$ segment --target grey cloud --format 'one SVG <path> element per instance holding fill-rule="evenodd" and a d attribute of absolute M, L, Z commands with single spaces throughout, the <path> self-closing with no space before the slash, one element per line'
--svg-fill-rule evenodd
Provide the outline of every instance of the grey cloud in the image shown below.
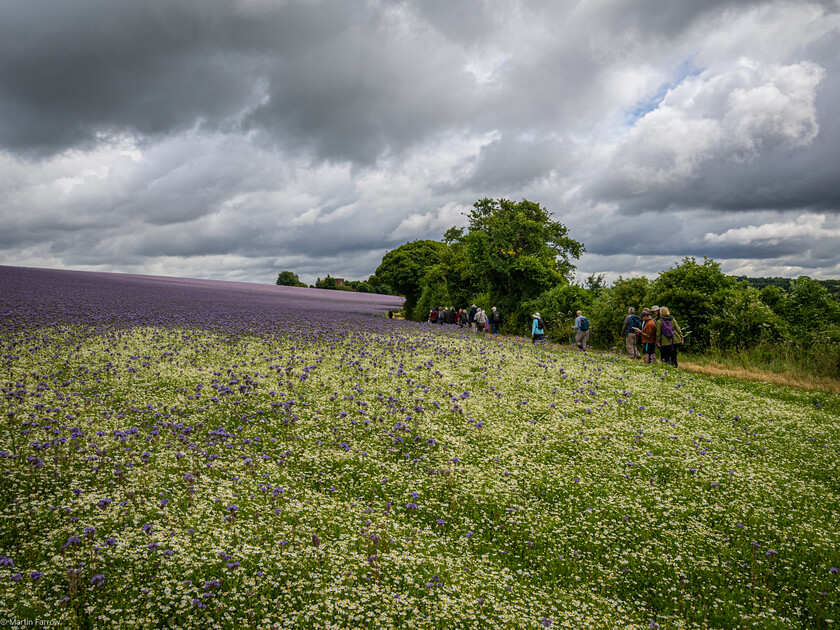
<path fill-rule="evenodd" d="M 479 154 L 468 164 L 464 164 L 461 169 L 468 172 L 460 179 L 435 187 L 440 192 L 451 190 L 469 190 L 483 196 L 505 195 L 509 191 L 528 187 L 533 181 L 551 176 L 554 172 L 567 170 L 572 162 L 573 147 L 561 140 L 548 137 L 541 137 L 537 139 L 518 138 L 505 135 L 483 146 Z"/>
<path fill-rule="evenodd" d="M 414 238 L 439 238 L 464 208 L 483 196 L 533 199 L 554 212 L 587 247 L 587 261 L 646 269 L 686 255 L 712 255 L 739 267 L 771 268 L 775 261 L 794 259 L 803 269 L 837 269 L 837 236 L 799 233 L 777 240 L 736 230 L 788 223 L 801 216 L 838 215 L 840 192 L 835 171 L 840 159 L 840 126 L 834 104 L 840 100 L 840 30 L 820 27 L 812 4 L 755 0 L 584 2 L 521 0 L 376 0 L 364 3 L 251 0 L 161 0 L 151 3 L 117 3 L 100 0 L 49 3 L 7 0 L 0 27 L 0 263 L 91 267 L 262 280 L 280 265 L 303 274 L 365 277 L 385 251 Z M 784 35 L 785 45 L 760 40 L 766 23 Z M 760 89 L 776 87 L 786 106 L 761 98 Z M 837 3 L 825 1 L 822 21 L 836 20 Z M 752 75 L 736 70 L 741 57 L 757 64 Z M 651 117 L 628 130 L 627 118 L 648 111 Z M 727 119 L 735 94 L 741 99 L 738 115 Z M 798 14 L 804 27 L 789 27 L 784 19 Z M 824 73 L 814 89 L 815 68 Z"/>

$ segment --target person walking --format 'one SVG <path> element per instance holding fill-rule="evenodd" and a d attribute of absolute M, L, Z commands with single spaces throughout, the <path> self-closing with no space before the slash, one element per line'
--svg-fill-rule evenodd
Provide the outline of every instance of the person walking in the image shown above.
<path fill-rule="evenodd" d="M 658 324 L 660 317 L 660 307 L 657 305 L 655 305 L 650 308 L 651 314 L 651 316 L 655 324 Z"/>
<path fill-rule="evenodd" d="M 573 329 L 577 331 L 575 337 L 575 339 L 578 349 L 585 351 L 589 340 L 589 319 L 583 316 L 582 311 L 577 311 L 577 315 L 574 324 Z"/>
<path fill-rule="evenodd" d="M 656 332 L 657 328 L 656 323 L 653 319 L 649 310 L 644 309 L 641 317 L 643 324 L 641 335 L 642 349 L 642 356 L 645 364 L 651 363 L 655 363 L 656 359 L 655 349 L 656 345 Z"/>
<path fill-rule="evenodd" d="M 641 318 L 635 314 L 635 307 L 628 308 L 628 314 L 625 318 L 620 334 L 625 340 L 625 345 L 628 356 L 632 359 L 639 359 L 641 356 L 637 342 L 639 333 L 641 332 L 642 326 Z"/>
<path fill-rule="evenodd" d="M 660 318 L 656 325 L 656 340 L 657 344 L 660 348 L 660 356 L 663 363 L 671 364 L 675 369 L 678 367 L 677 354 L 677 350 L 684 342 L 684 338 L 681 330 L 677 322 L 670 313 L 668 308 L 663 306 L 660 310 Z"/>
<path fill-rule="evenodd" d="M 495 306 L 491 308 L 490 318 L 491 332 L 494 335 L 498 334 L 499 332 L 501 321 L 501 317 Z"/>
<path fill-rule="evenodd" d="M 486 312 L 481 309 L 478 309 L 475 317 L 477 332 L 480 333 L 484 333 L 488 324 L 488 318 Z"/>
<path fill-rule="evenodd" d="M 536 343 L 538 341 L 543 341 L 545 332 L 544 329 L 544 323 L 539 313 L 537 312 L 532 315 L 532 328 L 531 332 L 532 338 L 532 343 Z"/>

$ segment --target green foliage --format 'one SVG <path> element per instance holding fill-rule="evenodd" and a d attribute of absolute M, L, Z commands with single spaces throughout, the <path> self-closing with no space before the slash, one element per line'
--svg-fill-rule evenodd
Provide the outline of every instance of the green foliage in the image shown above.
<path fill-rule="evenodd" d="M 276 285 L 285 286 L 305 287 L 307 285 L 299 280 L 299 276 L 291 271 L 286 270 L 279 273 L 277 278 Z"/>
<path fill-rule="evenodd" d="M 517 312 L 518 320 L 525 320 L 528 335 L 530 332 L 530 322 L 532 313 L 539 312 L 546 326 L 546 335 L 553 340 L 560 342 L 566 342 L 573 337 L 572 328 L 576 312 L 580 310 L 588 314 L 592 299 L 592 294 L 582 287 L 575 285 L 559 285 L 541 294 L 536 299 L 524 302 Z"/>
<path fill-rule="evenodd" d="M 488 292 L 493 303 L 507 313 L 521 313 L 523 303 L 537 298 L 546 291 L 558 285 L 567 284 L 574 267 L 573 261 L 585 250 L 582 244 L 569 237 L 567 228 L 559 222 L 552 220 L 550 214 L 538 204 L 527 200 L 515 203 L 505 199 L 494 200 L 486 198 L 475 203 L 469 217 L 469 229 L 466 235 L 458 237 L 457 233 L 448 232 L 450 239 L 465 244 L 464 257 L 479 289 Z M 525 324 L 518 314 L 514 321 L 508 320 L 509 325 L 521 326 Z"/>
<path fill-rule="evenodd" d="M 760 289 L 759 293 L 761 301 L 777 314 L 782 316 L 787 311 L 788 301 L 788 297 L 786 291 L 775 285 L 769 285 Z M 788 281 L 788 288 L 791 282 Z"/>
<path fill-rule="evenodd" d="M 318 278 L 315 284 L 315 288 L 333 290 L 339 289 L 336 279 L 327 274 L 325 279 Z"/>
<path fill-rule="evenodd" d="M 419 311 L 415 314 L 417 302 L 422 292 L 422 281 L 427 269 L 442 262 L 447 247 L 444 243 L 428 240 L 418 240 L 407 243 L 396 249 L 386 253 L 376 271 L 376 276 L 391 287 L 395 291 L 406 298 L 404 312 L 407 319 L 422 319 L 423 314 Z"/>
<path fill-rule="evenodd" d="M 711 345 L 718 347 L 729 348 L 751 347 L 761 343 L 770 344 L 776 343 L 783 338 L 784 325 L 780 317 L 761 300 L 761 293 L 753 287 L 738 284 L 722 292 L 723 299 L 721 307 L 713 312 L 709 322 L 709 334 Z"/>
<path fill-rule="evenodd" d="M 737 278 L 761 290 L 766 287 L 775 287 L 785 293 L 789 290 L 792 280 L 788 278 L 775 277 L 769 278 L 758 278 L 742 276 L 738 276 Z M 831 279 L 827 280 L 814 280 L 826 289 L 829 296 L 836 300 L 840 298 L 840 280 Z"/>
<path fill-rule="evenodd" d="M 827 290 L 820 284 L 810 278 L 803 276 L 792 282 L 785 311 L 786 318 L 798 333 L 816 332 L 837 321 L 840 316 L 840 305 L 829 297 Z"/>
<path fill-rule="evenodd" d="M 445 265 L 439 264 L 428 268 L 421 282 L 421 294 L 415 310 L 417 315 L 417 319 L 421 319 L 433 309 L 441 307 L 447 308 L 453 305 L 447 288 L 446 269 Z"/>
<path fill-rule="evenodd" d="M 698 264 L 693 257 L 685 257 L 681 263 L 662 273 L 652 284 L 650 298 L 660 305 L 666 305 L 679 322 L 684 332 L 691 331 L 686 340 L 688 346 L 708 347 L 710 343 L 710 322 L 715 313 L 722 308 L 727 290 L 739 284 L 735 279 L 722 273 L 720 264 L 706 257 L 702 265 Z"/>

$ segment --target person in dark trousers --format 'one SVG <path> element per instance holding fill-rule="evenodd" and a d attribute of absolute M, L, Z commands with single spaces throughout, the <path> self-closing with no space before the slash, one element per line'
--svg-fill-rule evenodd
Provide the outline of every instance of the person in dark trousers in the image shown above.
<path fill-rule="evenodd" d="M 491 312 L 489 317 L 490 321 L 491 328 L 491 332 L 495 335 L 499 333 L 501 322 L 501 317 L 495 306 L 491 308 Z"/>
<path fill-rule="evenodd" d="M 671 365 L 675 368 L 678 368 L 677 353 L 678 347 L 684 343 L 684 339 L 683 334 L 677 322 L 670 313 L 668 308 L 663 306 L 660 310 L 660 318 L 656 325 L 656 342 L 660 349 L 660 355 L 662 362 Z"/>

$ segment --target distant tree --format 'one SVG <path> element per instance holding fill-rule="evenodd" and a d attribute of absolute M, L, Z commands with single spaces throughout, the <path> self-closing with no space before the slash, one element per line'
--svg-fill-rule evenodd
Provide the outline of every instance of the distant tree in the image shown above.
<path fill-rule="evenodd" d="M 296 274 L 291 271 L 283 271 L 278 274 L 278 277 L 276 283 L 277 285 L 286 286 L 307 286 L 301 282 L 297 274 Z"/>
<path fill-rule="evenodd" d="M 327 274 L 326 279 L 317 278 L 315 285 L 315 288 L 324 289 L 335 290 L 339 289 L 336 279 Z"/>
<path fill-rule="evenodd" d="M 375 274 L 380 281 L 390 286 L 392 290 L 406 298 L 403 310 L 407 319 L 424 319 L 423 313 L 414 313 L 415 308 L 422 291 L 422 282 L 427 270 L 442 261 L 447 249 L 447 245 L 440 242 L 428 240 L 417 240 L 403 245 L 386 253 L 377 269 Z"/>
<path fill-rule="evenodd" d="M 605 275 L 603 274 L 594 274 L 594 273 L 587 277 L 584 285 L 586 289 L 597 293 L 600 289 L 606 288 Z"/>

